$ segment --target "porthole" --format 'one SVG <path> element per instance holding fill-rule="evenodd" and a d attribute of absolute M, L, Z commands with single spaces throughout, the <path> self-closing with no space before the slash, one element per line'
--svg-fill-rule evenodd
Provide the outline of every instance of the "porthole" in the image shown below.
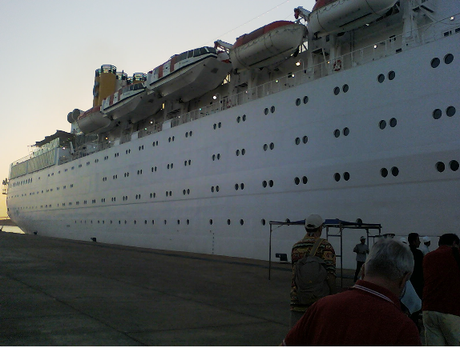
<path fill-rule="evenodd" d="M 338 95 L 340 92 L 340 88 L 339 87 L 335 87 L 333 91 L 334 93 L 334 95 Z"/>
<path fill-rule="evenodd" d="M 269 111 L 269 109 L 267 108 L 264 109 L 264 114 L 267 115 L 268 115 Z"/>
<path fill-rule="evenodd" d="M 437 162 L 436 164 L 436 168 L 438 171 L 439 172 L 444 172 L 445 170 L 445 164 L 442 162 Z"/>
<path fill-rule="evenodd" d="M 344 84 L 342 88 L 342 91 L 345 93 L 347 93 L 349 89 L 349 85 L 345 84 Z"/>
<path fill-rule="evenodd" d="M 386 126 L 386 122 L 385 120 L 381 120 L 379 123 L 379 128 L 383 130 L 383 128 L 384 130 Z"/>
<path fill-rule="evenodd" d="M 334 132 L 334 135 L 336 138 L 340 137 L 340 130 L 338 129 L 337 128 Z"/>
<path fill-rule="evenodd" d="M 235 190 L 238 190 L 239 189 L 239 185 L 237 184 L 235 184 Z"/>
<path fill-rule="evenodd" d="M 395 127 L 397 124 L 397 119 L 395 118 L 391 118 L 390 121 L 390 125 L 391 127 Z"/>
<path fill-rule="evenodd" d="M 305 176 L 303 176 L 302 179 L 303 184 L 307 184 L 308 182 L 308 178 Z"/>
<path fill-rule="evenodd" d="M 295 104 L 296 102 L 296 106 L 300 106 L 301 104 L 301 99 L 299 98 L 297 98 Z"/>
<path fill-rule="evenodd" d="M 392 167 L 391 171 L 393 176 L 395 176 L 395 177 L 399 175 L 399 169 L 396 167 Z"/>
<path fill-rule="evenodd" d="M 267 186 L 267 181 L 264 180 L 262 184 L 262 185 L 265 189 Z"/>
<path fill-rule="evenodd" d="M 348 136 L 350 132 L 349 128 L 347 127 L 346 126 L 343 130 L 343 132 L 344 136 Z"/>
<path fill-rule="evenodd" d="M 434 110 L 432 115 L 434 119 L 438 119 L 441 118 L 442 114 L 442 111 L 440 109 L 436 109 Z"/>
<path fill-rule="evenodd" d="M 335 173 L 334 176 L 334 178 L 336 182 L 340 181 L 341 177 L 339 173 Z"/>
<path fill-rule="evenodd" d="M 295 184 L 298 185 L 300 184 L 300 180 L 297 176 L 294 180 Z"/>
<path fill-rule="evenodd" d="M 381 176 L 385 178 L 386 177 L 388 176 L 388 170 L 386 168 L 382 168 L 381 171 Z"/>
<path fill-rule="evenodd" d="M 264 227 L 266 224 L 266 220 L 265 219 L 261 219 L 261 223 Z"/>
<path fill-rule="evenodd" d="M 231 220 L 229 219 L 227 219 L 227 225 L 230 225 L 231 224 Z"/>
<path fill-rule="evenodd" d="M 307 104 L 309 100 L 309 97 L 308 96 L 304 96 L 303 101 L 304 104 Z"/>
<path fill-rule="evenodd" d="M 431 61 L 431 66 L 432 68 L 436 68 L 438 67 L 440 63 L 440 59 L 436 57 L 437 58 L 433 58 Z"/>
<path fill-rule="evenodd" d="M 237 118 L 237 123 L 240 123 L 241 119 L 241 118 L 239 115 Z"/>
<path fill-rule="evenodd" d="M 303 139 L 302 138 L 304 144 L 306 144 L 308 141 L 308 137 L 306 136 L 304 136 Z"/>
<path fill-rule="evenodd" d="M 298 136 L 295 140 L 295 144 L 298 145 L 300 144 L 300 139 Z"/>
<path fill-rule="evenodd" d="M 349 172 L 344 172 L 343 177 L 345 181 L 348 181 L 350 179 L 350 175 Z"/>
<path fill-rule="evenodd" d="M 453 161 L 450 161 L 449 165 L 451 170 L 453 171 L 457 171 L 459 168 L 459 162 L 455 160 L 451 160 Z"/>
<path fill-rule="evenodd" d="M 446 110 L 446 114 L 449 118 L 450 117 L 454 116 L 456 112 L 456 108 L 453 106 L 449 106 Z"/>
<path fill-rule="evenodd" d="M 211 218 L 209 221 L 210 226 L 211 225 L 213 225 L 213 220 Z"/>
<path fill-rule="evenodd" d="M 388 74 L 388 78 L 389 80 L 393 80 L 395 77 L 395 73 L 394 71 L 390 71 Z"/>
<path fill-rule="evenodd" d="M 246 115 L 244 115 L 243 114 L 242 119 L 243 122 L 246 121 Z"/>
<path fill-rule="evenodd" d="M 272 114 L 273 113 L 275 112 L 275 106 L 271 106 L 270 110 Z"/>
<path fill-rule="evenodd" d="M 240 149 L 236 150 L 236 156 L 239 156 L 240 154 L 240 150 L 238 150 Z"/>
<path fill-rule="evenodd" d="M 240 225 L 244 225 L 244 220 L 242 219 L 240 219 Z"/>
<path fill-rule="evenodd" d="M 165 226 L 167 224 L 167 220 L 165 218 L 164 222 Z"/>
<path fill-rule="evenodd" d="M 445 64 L 449 64 L 452 63 L 453 59 L 454 61 L 454 57 L 453 55 L 449 53 L 450 54 L 447 54 L 444 58 L 444 60 Z"/>
<path fill-rule="evenodd" d="M 263 145 L 263 150 L 266 151 L 268 150 L 268 145 L 266 144 Z"/>
<path fill-rule="evenodd" d="M 385 79 L 385 76 L 383 74 L 379 74 L 377 80 L 378 78 L 378 82 L 380 83 L 383 83 Z"/>
<path fill-rule="evenodd" d="M 271 151 L 272 150 L 274 149 L 274 143 L 270 143 L 270 147 L 269 145 Z M 244 149 L 243 150 L 244 152 Z"/>
<path fill-rule="evenodd" d="M 241 190 L 244 190 L 244 185 L 245 187 L 244 183 L 241 183 L 240 186 Z"/>
<path fill-rule="evenodd" d="M 274 181 L 273 180 L 269 180 L 269 186 L 272 187 L 274 186 Z"/>

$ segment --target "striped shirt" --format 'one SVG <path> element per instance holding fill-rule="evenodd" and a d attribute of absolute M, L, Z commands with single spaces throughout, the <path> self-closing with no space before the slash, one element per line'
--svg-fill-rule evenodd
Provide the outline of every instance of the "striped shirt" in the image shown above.
<path fill-rule="evenodd" d="M 291 296 L 291 310 L 300 312 L 305 311 L 308 307 L 299 303 L 297 296 L 297 288 L 295 282 L 295 264 L 301 259 L 311 250 L 317 238 L 305 236 L 303 239 L 293 245 L 291 256 L 292 262 L 292 276 L 290 298 Z M 330 243 L 325 239 L 323 239 L 318 248 L 315 256 L 322 258 L 326 264 L 326 270 L 328 274 L 335 276 L 336 274 L 336 257 L 334 249 Z"/>

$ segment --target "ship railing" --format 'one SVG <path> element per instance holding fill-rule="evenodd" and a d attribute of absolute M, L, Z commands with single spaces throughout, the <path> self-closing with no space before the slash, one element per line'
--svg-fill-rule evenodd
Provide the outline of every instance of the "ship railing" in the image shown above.
<path fill-rule="evenodd" d="M 416 31 L 421 35 L 404 34 L 396 35 L 350 52 L 338 56 L 334 59 L 327 60 L 314 65 L 306 65 L 300 58 L 298 62 L 298 67 L 286 75 L 236 94 L 229 95 L 224 102 L 217 108 L 213 105 L 204 107 L 176 117 L 171 123 L 172 127 L 233 107 L 289 89 L 324 77 L 333 74 L 375 61 L 386 57 L 395 55 L 405 50 L 409 50 L 417 46 L 441 39 L 446 36 L 459 33 L 460 29 L 452 28 L 448 31 L 449 25 L 441 25 L 439 30 L 427 30 L 432 26 L 451 21 L 456 15 L 438 22 L 434 22 L 421 27 Z"/>
<path fill-rule="evenodd" d="M 238 93 L 232 94 L 217 103 L 203 107 L 175 117 L 168 121 L 173 127 L 196 120 L 203 117 L 265 97 L 269 95 L 281 92 L 290 88 L 308 83 L 327 76 L 381 59 L 424 44 L 439 40 L 447 36 L 460 33 L 460 27 L 455 19 L 460 17 L 459 13 L 439 21 L 430 23 L 423 27 L 419 27 L 417 31 L 398 35 L 338 56 L 332 59 L 313 65 L 308 65 L 299 58 L 298 66 L 294 66 L 293 70 L 286 75 Z M 10 178 L 15 178 L 26 174 L 55 164 L 56 160 L 47 159 L 42 162 L 38 159 L 29 167 L 32 156 L 29 155 L 13 163 L 10 169 Z M 164 128 L 161 123 L 155 123 L 138 131 L 137 139 L 160 131 Z M 75 159 L 111 147 L 112 143 L 99 143 L 98 148 L 94 148 L 90 151 L 76 152 L 71 159 Z M 128 133 L 122 135 L 121 143 L 130 141 L 133 130 Z M 435 30 L 428 30 L 434 26 L 440 26 Z M 340 69 L 337 63 L 340 59 Z M 43 153 L 43 160 L 47 155 Z M 55 149 L 51 150 L 55 154 Z"/>

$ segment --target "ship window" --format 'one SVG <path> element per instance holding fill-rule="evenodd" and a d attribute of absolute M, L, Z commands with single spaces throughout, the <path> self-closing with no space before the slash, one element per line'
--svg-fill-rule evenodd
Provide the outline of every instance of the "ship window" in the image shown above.
<path fill-rule="evenodd" d="M 382 168 L 381 171 L 381 176 L 385 178 L 386 177 L 388 176 L 388 170 L 386 168 Z"/>
<path fill-rule="evenodd" d="M 303 99 L 303 103 L 306 104 L 308 103 L 309 99 L 308 95 L 307 97 L 306 95 Z"/>
<path fill-rule="evenodd" d="M 345 181 L 348 181 L 350 178 L 350 174 L 347 172 L 346 171 L 343 175 Z"/>
<path fill-rule="evenodd" d="M 295 144 L 298 145 L 300 144 L 300 139 L 298 136 L 295 140 Z"/>
<path fill-rule="evenodd" d="M 388 74 L 388 76 L 389 80 L 393 80 L 395 77 L 395 73 L 394 71 L 390 71 Z"/>
<path fill-rule="evenodd" d="M 439 66 L 440 62 L 439 58 L 435 57 L 437 58 L 433 58 L 431 61 L 431 67 L 433 68 L 437 68 Z"/>
<path fill-rule="evenodd" d="M 383 74 L 379 74 L 378 77 L 378 81 L 379 83 L 383 83 L 385 79 L 385 76 Z"/>
<path fill-rule="evenodd" d="M 343 132 L 344 136 L 348 136 L 350 132 L 349 128 L 345 127 L 343 130 Z"/>
<path fill-rule="evenodd" d="M 335 95 L 338 95 L 340 92 L 340 88 L 339 87 L 335 87 L 333 92 L 334 92 Z"/>
<path fill-rule="evenodd" d="M 456 108 L 452 106 L 449 106 L 446 110 L 446 112 L 447 116 L 451 117 L 454 116 L 456 112 Z"/>
<path fill-rule="evenodd" d="M 436 168 L 438 171 L 439 172 L 444 172 L 445 168 L 445 164 L 442 162 L 437 162 L 436 164 Z"/>
<path fill-rule="evenodd" d="M 229 219 L 227 219 L 227 225 L 230 225 L 231 224 L 231 220 Z"/>
<path fill-rule="evenodd" d="M 442 111 L 440 109 L 436 109 L 432 112 L 434 113 L 432 114 L 434 119 L 439 119 L 442 115 Z"/>
<path fill-rule="evenodd" d="M 444 60 L 445 64 L 449 64 L 452 63 L 453 59 L 454 61 L 454 57 L 453 55 L 449 53 L 450 54 L 447 54 L 444 58 Z"/>
<path fill-rule="evenodd" d="M 386 122 L 385 120 L 381 120 L 379 123 L 379 128 L 383 130 L 383 128 L 384 130 L 386 126 Z"/>
<path fill-rule="evenodd" d="M 267 108 L 264 109 L 264 114 L 267 115 L 268 115 L 269 111 L 269 109 Z"/>
<path fill-rule="evenodd" d="M 391 127 L 395 127 L 397 124 L 397 119 L 395 118 L 391 118 L 390 121 L 390 125 Z"/>
<path fill-rule="evenodd" d="M 455 160 L 451 160 L 453 161 L 450 161 L 449 165 L 451 170 L 453 171 L 457 171 L 459 168 L 459 162 Z"/>
<path fill-rule="evenodd" d="M 346 84 L 344 84 L 342 88 L 343 92 L 346 93 L 348 92 L 349 88 L 350 87 Z"/>
<path fill-rule="evenodd" d="M 240 225 L 244 225 L 244 220 L 242 219 L 240 219 Z"/>
<path fill-rule="evenodd" d="M 339 173 L 335 173 L 334 176 L 335 181 L 339 182 L 341 177 Z"/>
<path fill-rule="evenodd" d="M 396 167 L 392 167 L 391 171 L 393 176 L 398 176 L 399 174 L 399 169 Z"/>
<path fill-rule="evenodd" d="M 340 130 L 338 129 L 337 128 L 334 132 L 334 135 L 337 139 L 340 135 Z"/>

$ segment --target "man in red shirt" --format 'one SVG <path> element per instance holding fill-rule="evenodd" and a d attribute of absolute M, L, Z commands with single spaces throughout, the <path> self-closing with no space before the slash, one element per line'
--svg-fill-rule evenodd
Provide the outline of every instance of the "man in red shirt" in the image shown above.
<path fill-rule="evenodd" d="M 454 234 L 445 234 L 440 237 L 438 244 L 439 248 L 427 254 L 423 260 L 423 269 L 425 282 L 423 290 L 423 299 L 422 303 L 423 319 L 425 330 L 425 340 L 427 345 L 460 345 L 460 272 L 459 237 Z"/>
<path fill-rule="evenodd" d="M 369 346 L 378 345 L 390 346 L 397 345 L 421 345 L 418 329 L 412 320 L 401 311 L 399 298 L 404 290 L 406 281 L 410 278 L 414 265 L 413 256 L 408 246 L 392 239 L 383 239 L 373 246 L 363 267 L 363 280 L 359 280 L 351 289 L 338 294 L 325 297 L 314 303 L 300 320 L 289 332 L 283 341 L 283 345 L 325 345 L 329 346 L 346 345 L 365 345 Z"/>

